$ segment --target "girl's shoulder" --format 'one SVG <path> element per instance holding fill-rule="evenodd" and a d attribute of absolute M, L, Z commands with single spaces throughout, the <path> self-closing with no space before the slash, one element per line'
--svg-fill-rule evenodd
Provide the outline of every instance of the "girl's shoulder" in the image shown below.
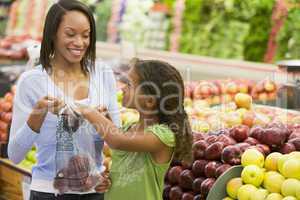
<path fill-rule="evenodd" d="M 175 147 L 175 135 L 173 131 L 166 125 L 162 124 L 156 124 L 154 125 L 148 126 L 145 130 L 145 132 L 150 132 L 158 137 L 161 141 L 162 142 L 166 145 L 170 147 Z"/>

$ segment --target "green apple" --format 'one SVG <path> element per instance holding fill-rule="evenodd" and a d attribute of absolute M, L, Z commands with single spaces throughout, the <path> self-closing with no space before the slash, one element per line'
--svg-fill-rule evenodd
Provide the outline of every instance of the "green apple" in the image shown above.
<path fill-rule="evenodd" d="M 264 155 L 260 152 L 258 150 L 251 148 L 253 149 L 247 149 L 243 154 L 241 158 L 241 162 L 244 167 L 250 165 L 257 165 L 259 167 L 263 167 L 264 165 Z"/>
<path fill-rule="evenodd" d="M 251 200 L 252 193 L 253 194 L 257 189 L 256 187 L 250 184 L 246 184 L 246 185 L 241 186 L 238 191 L 237 195 L 237 199 L 242 200 Z"/>
<path fill-rule="evenodd" d="M 265 175 L 263 184 L 264 188 L 268 190 L 270 192 L 276 193 L 280 193 L 281 191 L 281 186 L 285 179 L 282 175 L 276 172 L 267 172 Z"/>
<path fill-rule="evenodd" d="M 270 194 L 269 194 L 265 200 L 282 200 L 283 198 L 283 196 L 278 193 L 272 193 Z"/>
<path fill-rule="evenodd" d="M 255 192 L 251 197 L 251 200 L 266 200 L 264 199 L 268 196 L 269 192 L 265 189 L 259 189 L 256 191 Z"/>
<path fill-rule="evenodd" d="M 26 156 L 26 159 L 31 162 L 34 163 L 36 163 L 37 159 L 36 161 L 36 152 L 34 151 L 29 151 Z"/>
<path fill-rule="evenodd" d="M 284 154 L 286 155 L 282 155 L 282 156 L 278 158 L 277 163 L 277 167 L 279 172 L 282 173 L 283 163 L 284 165 L 285 161 L 287 161 L 290 157 L 290 155 L 288 154 Z"/>
<path fill-rule="evenodd" d="M 288 196 L 286 197 L 285 197 L 281 200 L 296 200 L 298 199 L 292 196 Z"/>
<path fill-rule="evenodd" d="M 278 167 L 277 169 L 277 161 L 282 155 L 283 154 L 276 152 L 274 152 L 270 154 L 266 157 L 265 162 L 264 168 L 269 171 L 277 171 Z"/>
<path fill-rule="evenodd" d="M 282 183 L 281 190 L 281 194 L 284 196 L 296 196 L 296 193 L 299 189 L 300 191 L 300 181 L 299 181 L 296 179 L 295 179 L 289 178 L 291 179 L 287 179 Z"/>
<path fill-rule="evenodd" d="M 284 162 L 282 169 L 282 175 L 287 178 L 293 178 L 300 179 L 300 160 L 293 158 L 292 158 L 288 159 L 288 160 Z"/>
<path fill-rule="evenodd" d="M 245 167 L 244 168 L 241 174 L 241 177 L 244 183 L 249 184 L 251 184 L 257 187 L 261 185 L 264 179 L 264 170 L 261 168 L 255 165 L 249 165 Z"/>
<path fill-rule="evenodd" d="M 238 190 L 243 184 L 242 179 L 240 178 L 234 178 L 232 179 L 227 183 L 226 188 L 227 193 L 230 197 L 235 199 L 237 198 L 237 194 Z"/>

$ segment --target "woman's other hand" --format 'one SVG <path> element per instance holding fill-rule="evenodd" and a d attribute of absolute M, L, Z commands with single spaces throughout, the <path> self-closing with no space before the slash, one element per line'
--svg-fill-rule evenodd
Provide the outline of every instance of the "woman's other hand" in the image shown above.
<path fill-rule="evenodd" d="M 109 177 L 109 173 L 107 172 L 103 172 L 101 175 L 100 180 L 100 184 L 95 187 L 95 191 L 100 193 L 104 193 L 108 191 L 110 189 L 111 185 L 111 181 Z"/>

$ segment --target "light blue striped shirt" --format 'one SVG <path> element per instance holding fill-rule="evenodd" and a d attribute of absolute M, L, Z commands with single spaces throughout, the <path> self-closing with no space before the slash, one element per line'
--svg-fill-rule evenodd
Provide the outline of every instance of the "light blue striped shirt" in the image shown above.
<path fill-rule="evenodd" d="M 15 163 L 19 163 L 24 159 L 27 152 L 35 145 L 37 149 L 37 163 L 32 170 L 32 180 L 43 180 L 52 182 L 56 173 L 55 159 L 56 145 L 56 134 L 57 116 L 51 113 L 48 113 L 38 135 L 27 125 L 27 121 L 30 114 L 37 101 L 47 95 L 60 98 L 64 97 L 63 93 L 54 83 L 48 75 L 46 71 L 40 65 L 30 70 L 23 73 L 18 80 L 16 94 L 14 101 L 12 125 L 11 128 L 8 149 L 8 153 L 9 159 Z M 120 123 L 119 112 L 116 95 L 116 84 L 113 72 L 110 67 L 106 66 L 103 62 L 96 62 L 95 71 L 90 73 L 89 94 L 87 100 L 92 105 L 102 105 L 107 107 L 114 123 L 119 127 Z M 88 126 L 79 128 L 80 130 L 93 134 L 96 148 L 97 167 L 101 167 L 102 159 L 102 153 L 103 141 L 97 133 L 93 126 L 90 123 Z"/>

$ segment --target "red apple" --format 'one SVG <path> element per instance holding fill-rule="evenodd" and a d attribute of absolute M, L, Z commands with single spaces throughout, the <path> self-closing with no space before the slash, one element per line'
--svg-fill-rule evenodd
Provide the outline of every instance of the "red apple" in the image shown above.
<path fill-rule="evenodd" d="M 194 196 L 193 193 L 189 192 L 188 193 L 184 193 L 181 200 L 194 200 Z"/>
<path fill-rule="evenodd" d="M 235 146 L 239 147 L 242 153 L 249 148 L 250 148 L 251 145 L 248 143 L 244 143 L 246 142 L 242 143 L 237 143 Z"/>
<path fill-rule="evenodd" d="M 221 157 L 221 153 L 223 149 L 224 145 L 222 142 L 216 142 L 208 146 L 206 150 L 205 151 L 205 158 L 209 160 L 219 160 Z"/>
<path fill-rule="evenodd" d="M 232 165 L 237 165 L 241 163 L 241 156 L 242 152 L 240 148 L 236 145 L 232 145 L 225 147 L 222 152 L 222 161 L 225 163 Z"/>
<path fill-rule="evenodd" d="M 256 148 L 257 147 L 261 149 L 263 154 L 266 156 L 270 154 L 271 152 L 270 148 L 268 148 L 270 147 L 264 144 L 256 144 Z"/>
<path fill-rule="evenodd" d="M 193 183 L 193 191 L 196 193 L 200 193 L 201 191 L 201 186 L 202 182 L 206 179 L 203 177 L 198 177 L 200 178 L 196 178 Z"/>
<path fill-rule="evenodd" d="M 163 194 L 163 199 L 165 200 L 169 200 L 169 194 L 172 186 L 170 184 L 166 184 L 164 185 Z"/>
<path fill-rule="evenodd" d="M 243 142 L 246 138 L 247 140 L 247 138 L 249 134 L 249 127 L 244 125 L 240 125 L 233 127 L 230 131 L 230 135 L 234 140 L 238 142 Z"/>
<path fill-rule="evenodd" d="M 276 148 L 281 146 L 285 142 L 287 137 L 285 133 L 279 128 L 275 127 L 271 127 L 273 128 L 268 128 L 264 130 L 264 134 L 262 135 L 261 142 L 268 145 L 269 146 L 273 148 Z"/>
<path fill-rule="evenodd" d="M 252 137 L 248 137 L 244 142 L 250 144 L 250 145 L 254 145 L 259 144 L 259 141 Z"/>
<path fill-rule="evenodd" d="M 168 179 L 170 183 L 174 185 L 179 183 L 180 179 L 180 175 L 182 171 L 182 167 L 178 166 L 174 166 L 176 167 L 173 167 L 169 170 L 168 175 Z"/>
<path fill-rule="evenodd" d="M 206 179 L 206 180 L 202 182 L 201 187 L 201 193 L 203 196 L 207 196 L 209 192 L 213 186 L 215 182 L 215 179 L 213 178 L 210 178 Z"/>
<path fill-rule="evenodd" d="M 293 131 L 289 137 L 288 139 L 290 140 L 296 138 L 300 138 L 300 130 L 295 130 L 297 131 Z"/>
<path fill-rule="evenodd" d="M 192 188 L 193 183 L 194 179 L 194 176 L 191 171 L 187 169 L 187 170 L 182 171 L 180 175 L 180 177 L 179 186 L 184 189 L 191 190 Z"/>
<path fill-rule="evenodd" d="M 183 170 L 187 169 L 191 170 L 192 168 L 192 163 L 185 161 L 181 161 L 181 165 Z"/>
<path fill-rule="evenodd" d="M 204 176 L 205 167 L 208 163 L 208 161 L 206 160 L 197 160 L 193 163 L 192 168 L 192 170 L 193 174 L 197 177 Z"/>
<path fill-rule="evenodd" d="M 288 142 L 293 144 L 298 152 L 299 150 L 300 152 L 300 138 L 295 138 L 288 141 Z"/>
<path fill-rule="evenodd" d="M 192 147 L 193 155 L 194 155 L 194 159 L 199 159 L 204 158 L 205 152 L 205 151 L 208 147 L 209 145 L 206 141 L 202 140 L 198 140 L 200 141 L 195 142 Z"/>
<path fill-rule="evenodd" d="M 170 200 L 181 200 L 183 195 L 183 193 L 182 189 L 178 186 L 175 186 L 171 188 L 169 195 Z"/>
<path fill-rule="evenodd" d="M 215 135 L 209 135 L 209 136 L 205 138 L 205 140 L 208 144 L 212 144 L 216 142 L 218 137 Z"/>
<path fill-rule="evenodd" d="M 252 137 L 258 140 L 259 141 L 261 141 L 262 137 L 262 135 L 263 135 L 265 131 L 262 127 L 258 126 L 251 128 L 250 131 L 250 137 Z"/>
<path fill-rule="evenodd" d="M 217 140 L 218 142 L 222 142 L 224 145 L 224 147 L 231 145 L 237 144 L 236 143 L 236 141 L 232 138 L 224 134 L 220 134 L 222 135 L 219 135 Z"/>
<path fill-rule="evenodd" d="M 228 164 L 223 164 L 217 168 L 216 173 L 216 178 L 217 178 L 223 174 L 225 172 L 232 166 Z"/>
<path fill-rule="evenodd" d="M 280 153 L 284 154 L 288 154 L 294 151 L 296 151 L 296 146 L 295 148 L 294 144 L 290 143 L 285 143 L 284 145 L 283 143 L 283 147 L 282 145 L 279 151 Z"/>
<path fill-rule="evenodd" d="M 193 141 L 195 142 L 200 140 L 204 140 L 205 138 L 205 137 L 202 133 L 193 131 Z"/>
<path fill-rule="evenodd" d="M 206 177 L 213 178 L 211 177 L 215 177 L 216 173 L 216 169 L 220 166 L 223 164 L 222 163 L 217 161 L 213 161 L 209 162 L 205 167 L 205 170 L 204 170 Z"/>

